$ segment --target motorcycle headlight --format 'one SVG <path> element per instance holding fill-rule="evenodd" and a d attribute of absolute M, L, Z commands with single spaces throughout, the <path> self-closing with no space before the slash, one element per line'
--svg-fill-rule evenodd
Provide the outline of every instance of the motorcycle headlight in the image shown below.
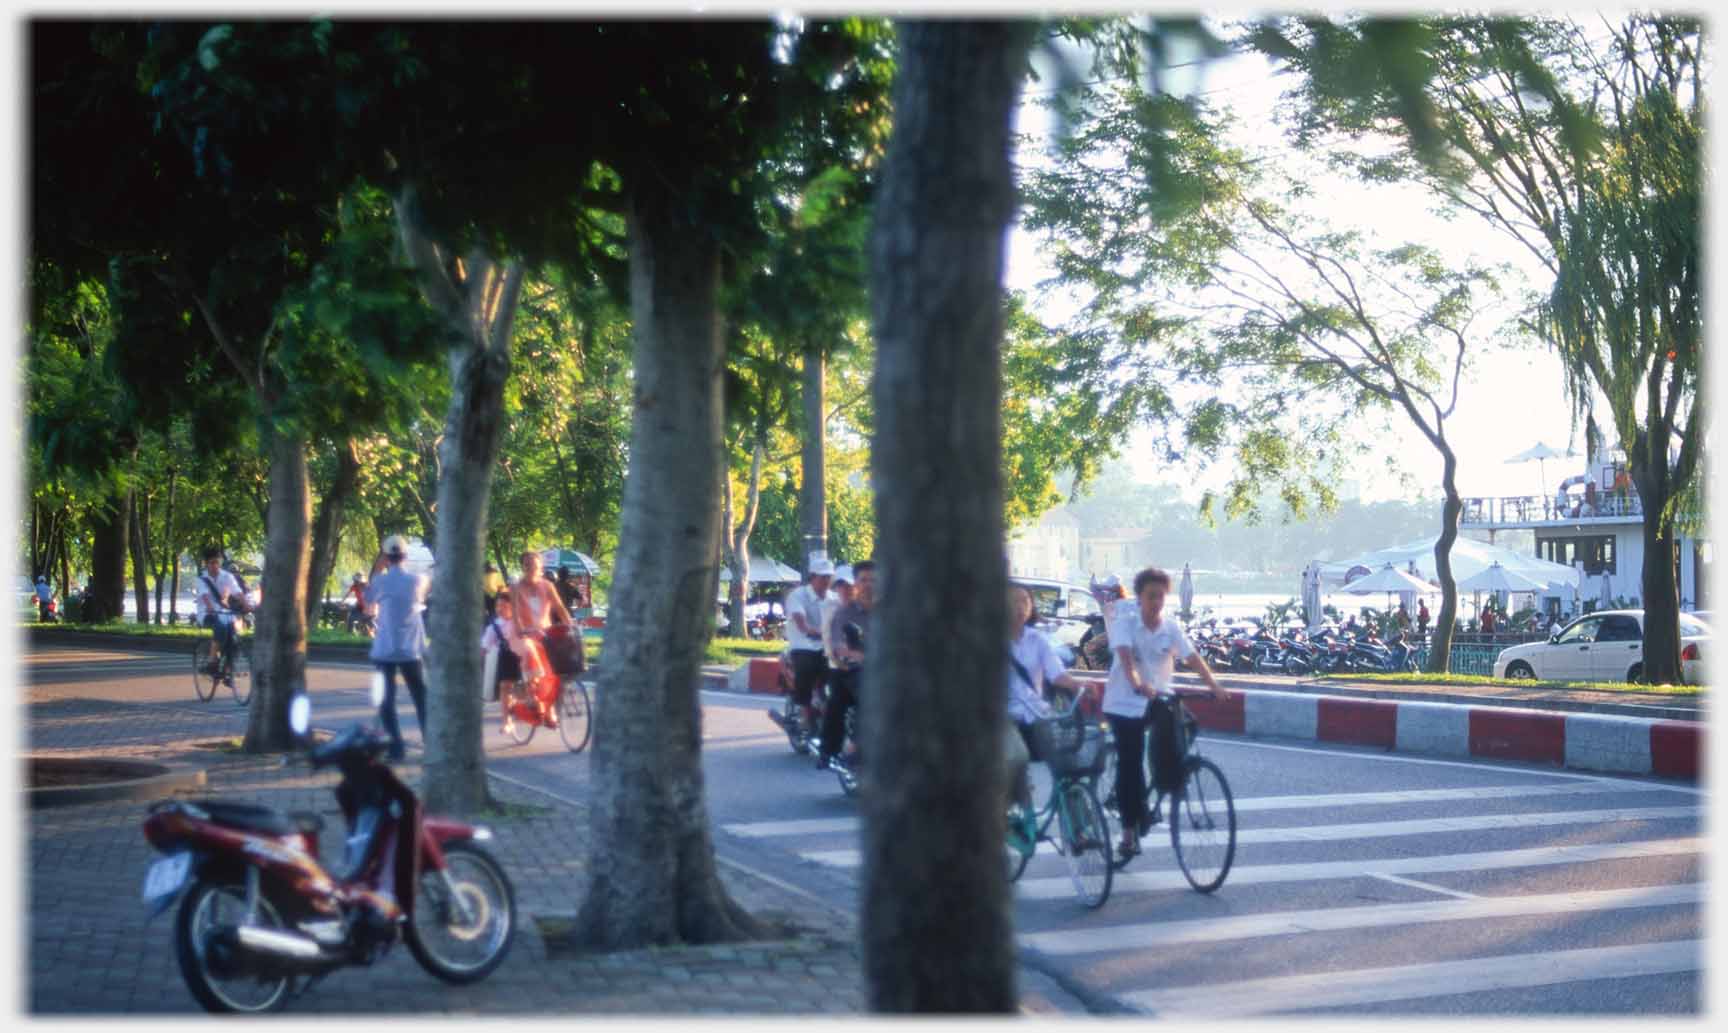
<path fill-rule="evenodd" d="M 474 841 L 481 842 L 487 842 L 493 839 L 494 835 L 490 828 L 483 826 L 476 826 L 471 837 Z"/>

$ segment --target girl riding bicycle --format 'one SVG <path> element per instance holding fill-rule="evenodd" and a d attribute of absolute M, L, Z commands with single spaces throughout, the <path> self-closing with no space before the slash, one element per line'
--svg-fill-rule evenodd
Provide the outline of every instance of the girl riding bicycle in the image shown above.
<path fill-rule="evenodd" d="M 1038 755 L 1031 729 L 1035 722 L 1051 716 L 1051 709 L 1045 698 L 1046 685 L 1052 685 L 1077 695 L 1082 687 L 1066 670 L 1046 636 L 1028 625 L 1035 607 L 1030 593 L 1023 586 L 1011 585 L 1008 591 L 1009 617 L 1007 690 L 1007 712 L 1024 750 L 1017 750 L 1010 742 L 1008 762 L 1014 801 L 1030 806 L 1030 788 L 1027 772 L 1028 762 L 1044 760 Z"/>
<path fill-rule="evenodd" d="M 1118 619 L 1109 632 L 1114 661 L 1107 680 L 1102 707 L 1114 735 L 1117 754 L 1116 791 L 1123 836 L 1118 855 L 1125 861 L 1140 852 L 1139 839 L 1157 818 L 1148 813 L 1143 755 L 1149 724 L 1153 730 L 1155 786 L 1162 791 L 1174 790 L 1181 782 L 1180 753 L 1174 710 L 1158 701 L 1158 694 L 1170 692 L 1177 660 L 1186 661 L 1219 701 L 1227 696 L 1202 656 L 1195 650 L 1179 622 L 1163 616 L 1163 605 L 1171 584 L 1169 573 L 1151 566 L 1137 573 L 1133 585 L 1136 608 L 1118 607 Z"/>

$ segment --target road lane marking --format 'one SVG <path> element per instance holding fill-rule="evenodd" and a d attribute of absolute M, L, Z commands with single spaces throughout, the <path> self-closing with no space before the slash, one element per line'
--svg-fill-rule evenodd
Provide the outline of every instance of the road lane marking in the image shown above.
<path fill-rule="evenodd" d="M 1699 818 L 1702 810 L 1694 807 L 1673 807 L 1669 808 L 1617 809 L 1503 815 L 1479 815 L 1400 821 L 1237 829 L 1237 844 L 1312 843 L 1332 843 L 1404 836 L 1586 824 L 1591 826 L 1614 823 Z M 861 863 L 859 850 L 852 849 L 801 852 L 801 857 L 834 867 L 856 867 Z M 1160 837 L 1145 845 L 1145 850 L 1171 850 L 1169 842 Z"/>
<path fill-rule="evenodd" d="M 1382 881 L 1417 889 L 1426 892 L 1443 895 L 1463 900 L 1479 899 L 1479 895 L 1453 889 L 1422 881 L 1385 873 L 1377 873 L 1373 877 Z"/>
<path fill-rule="evenodd" d="M 1307 910 L 1030 933 L 1018 936 L 1019 944 L 1052 955 L 1074 955 L 1322 932 L 1369 929 L 1454 921 L 1476 921 L 1529 916 L 1556 915 L 1644 908 L 1699 905 L 1705 901 L 1705 886 L 1699 882 L 1690 884 L 1505 897 L 1493 897 Z"/>
<path fill-rule="evenodd" d="M 1254 980 L 1125 993 L 1118 998 L 1124 1003 L 1160 1018 L 1245 1016 L 1554 985 L 1701 971 L 1705 944 L 1699 939 L 1635 945 L 1493 956 L 1464 960 Z"/>
<path fill-rule="evenodd" d="M 1262 797 L 1234 800 L 1237 813 L 1360 806 L 1516 799 L 1556 795 L 1578 795 L 1625 791 L 1632 792 L 1669 792 L 1673 787 L 1651 783 L 1642 783 L 1606 788 L 1598 785 L 1568 782 L 1548 785 L 1474 787 L 1358 793 L 1333 793 Z M 806 835 L 853 831 L 860 829 L 860 818 L 854 817 L 839 818 L 730 823 L 722 827 L 732 834 L 753 838 Z"/>
<path fill-rule="evenodd" d="M 1707 839 L 1694 837 L 1624 843 L 1572 845 L 1474 853 L 1305 863 L 1234 866 L 1228 874 L 1226 886 L 1361 878 L 1386 874 L 1401 875 L 1488 871 L 1502 869 L 1588 863 L 1704 853 Z M 1190 889 L 1181 871 L 1166 870 L 1153 872 L 1117 872 L 1112 894 Z M 1021 899 L 1059 899 L 1072 896 L 1072 881 L 1064 877 L 1024 877 L 1015 885 Z"/>

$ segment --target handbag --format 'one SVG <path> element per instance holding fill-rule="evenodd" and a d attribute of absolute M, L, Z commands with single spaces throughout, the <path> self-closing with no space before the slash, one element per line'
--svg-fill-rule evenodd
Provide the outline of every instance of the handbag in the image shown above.
<path fill-rule="evenodd" d="M 553 671 L 560 676 L 571 676 L 583 674 L 586 669 L 584 645 L 579 631 L 573 624 L 556 624 L 544 630 L 544 648 Z"/>

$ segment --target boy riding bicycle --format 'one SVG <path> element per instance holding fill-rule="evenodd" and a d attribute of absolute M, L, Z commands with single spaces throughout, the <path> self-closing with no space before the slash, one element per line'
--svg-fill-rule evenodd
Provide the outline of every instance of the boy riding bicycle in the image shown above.
<path fill-rule="evenodd" d="M 234 619 L 248 611 L 244 590 L 234 575 L 221 567 L 222 550 L 209 546 L 203 553 L 204 569 L 197 578 L 195 601 L 200 623 L 212 631 L 210 659 L 205 673 L 216 674 L 222 651 L 232 651 L 234 644 Z"/>

